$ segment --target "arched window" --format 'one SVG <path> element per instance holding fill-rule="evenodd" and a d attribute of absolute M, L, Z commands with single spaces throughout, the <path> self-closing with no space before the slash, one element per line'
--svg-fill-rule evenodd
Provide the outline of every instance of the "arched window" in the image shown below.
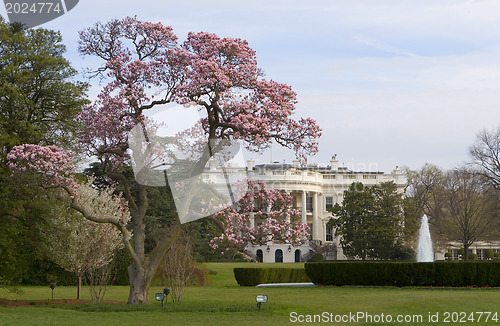
<path fill-rule="evenodd" d="M 300 249 L 296 249 L 295 252 L 295 262 L 300 262 L 301 260 L 301 251 Z"/>
<path fill-rule="evenodd" d="M 281 249 L 277 249 L 275 252 L 275 262 L 278 263 L 282 263 L 283 261 L 283 251 Z"/>
<path fill-rule="evenodd" d="M 263 262 L 263 251 L 260 249 L 259 248 L 256 252 L 257 260 L 257 262 Z"/>

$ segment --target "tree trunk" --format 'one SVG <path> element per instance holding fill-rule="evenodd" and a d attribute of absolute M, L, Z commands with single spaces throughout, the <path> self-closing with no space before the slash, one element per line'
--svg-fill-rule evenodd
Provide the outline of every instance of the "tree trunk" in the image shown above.
<path fill-rule="evenodd" d="M 145 304 L 149 303 L 148 292 L 149 294 L 149 287 L 153 277 L 155 274 L 149 271 L 149 273 L 145 268 L 132 265 L 128 267 L 128 271 L 130 283 L 130 291 L 128 300 L 127 304 Z"/>
<path fill-rule="evenodd" d="M 469 246 L 465 244 L 464 245 L 464 261 L 468 261 L 469 259 Z"/>
<path fill-rule="evenodd" d="M 130 291 L 128 301 L 129 304 L 134 304 L 149 303 L 148 294 L 150 284 L 159 266 L 165 255 L 174 243 L 179 237 L 184 227 L 177 221 L 177 222 L 157 245 L 149 257 L 142 260 L 134 259 L 135 264 L 128 267 L 129 280 L 130 284 Z M 133 253 L 137 259 L 139 255 Z M 143 252 L 140 256 L 144 257 Z"/>
<path fill-rule="evenodd" d="M 80 298 L 81 291 L 82 275 L 79 273 L 77 276 L 78 281 L 77 288 L 77 300 L 81 299 Z"/>

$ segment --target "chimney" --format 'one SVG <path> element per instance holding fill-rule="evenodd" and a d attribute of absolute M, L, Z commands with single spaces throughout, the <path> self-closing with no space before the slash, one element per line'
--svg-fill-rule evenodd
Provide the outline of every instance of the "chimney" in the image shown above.
<path fill-rule="evenodd" d="M 393 174 L 402 174 L 402 172 L 400 168 L 398 167 L 400 166 L 396 166 L 392 173 Z"/>
<path fill-rule="evenodd" d="M 336 154 L 332 157 L 331 162 L 331 168 L 329 168 L 333 171 L 334 170 L 338 170 L 339 162 L 337 158 L 337 154 Z"/>

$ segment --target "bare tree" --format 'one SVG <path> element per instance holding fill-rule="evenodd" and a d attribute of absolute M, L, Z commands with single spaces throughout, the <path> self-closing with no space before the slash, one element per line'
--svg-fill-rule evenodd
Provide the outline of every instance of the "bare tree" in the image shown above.
<path fill-rule="evenodd" d="M 444 217 L 441 223 L 441 231 L 445 233 L 451 240 L 459 241 L 463 247 L 465 260 L 468 260 L 470 246 L 479 239 L 485 239 L 495 231 L 496 204 L 496 200 L 491 200 L 491 193 L 488 188 L 483 179 L 472 171 L 465 168 L 451 170 L 446 177 L 446 188 Z"/>
<path fill-rule="evenodd" d="M 192 257 L 192 245 L 189 234 L 185 229 L 182 234 L 172 246 L 170 250 L 166 255 L 160 266 L 160 271 L 166 279 L 171 291 L 170 293 L 172 297 L 173 302 L 180 302 L 185 288 L 194 272 L 196 263 Z"/>
<path fill-rule="evenodd" d="M 477 173 L 486 178 L 491 185 L 497 189 L 500 189 L 500 126 L 496 129 L 491 131 L 485 130 L 478 133 L 474 144 L 470 147 L 469 152 L 472 159 L 472 163 L 478 167 Z"/>
<path fill-rule="evenodd" d="M 88 269 L 85 274 L 85 276 L 90 292 L 91 300 L 95 302 L 102 302 L 107 291 L 108 286 L 116 275 L 116 260 L 114 259 L 106 264 L 99 264 L 93 268 Z"/>
<path fill-rule="evenodd" d="M 408 181 L 408 185 L 406 191 L 407 198 L 412 198 L 414 208 L 418 217 L 422 217 L 424 214 L 428 216 L 432 219 L 436 219 L 440 218 L 440 212 L 442 211 L 444 182 L 445 174 L 440 168 L 432 164 L 427 163 L 419 170 L 411 170 L 406 167 L 405 172 Z"/>

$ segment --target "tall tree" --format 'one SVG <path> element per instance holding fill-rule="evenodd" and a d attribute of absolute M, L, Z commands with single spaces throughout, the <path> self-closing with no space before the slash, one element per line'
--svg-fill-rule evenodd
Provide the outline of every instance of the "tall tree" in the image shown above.
<path fill-rule="evenodd" d="M 497 205 L 498 199 L 489 197 L 495 192 L 489 191 L 488 187 L 483 178 L 477 175 L 470 170 L 464 168 L 452 170 L 446 175 L 446 186 L 445 205 L 443 215 L 445 216 L 441 222 L 440 228 L 441 232 L 451 240 L 456 240 L 462 244 L 464 251 L 464 259 L 468 260 L 470 246 L 479 239 L 487 239 L 498 231 L 498 209 Z"/>
<path fill-rule="evenodd" d="M 44 214 L 50 214 L 47 203 L 50 198 L 45 198 L 34 189 L 27 189 L 26 184 L 33 180 L 18 178 L 9 178 L 10 173 L 6 165 L 6 155 L 14 146 L 26 143 L 68 145 L 74 143 L 76 124 L 74 117 L 88 102 L 84 96 L 88 85 L 72 80 L 76 73 L 64 55 L 66 50 L 59 32 L 42 29 L 23 29 L 21 25 L 6 23 L 0 16 L 0 222 L 4 231 L 0 235 L 0 253 L 3 258 L 9 259 L 0 270 L 0 275 L 7 283 L 22 274 L 21 270 L 27 270 L 32 262 L 36 261 L 39 237 L 38 228 L 42 227 Z"/>
<path fill-rule="evenodd" d="M 44 145 L 56 144 L 62 146 L 71 144 L 76 136 L 77 126 L 74 117 L 88 101 L 85 97 L 87 84 L 71 80 L 78 73 L 63 56 L 66 50 L 59 32 L 43 29 L 32 29 L 26 30 L 18 25 L 9 25 L 0 16 L 0 160 L 5 167 L 5 157 L 13 146 L 28 143 Z"/>
<path fill-rule="evenodd" d="M 424 214 L 428 216 L 432 219 L 438 219 L 444 203 L 443 192 L 444 186 L 445 174 L 438 166 L 427 163 L 420 169 L 416 170 L 404 169 L 408 184 L 406 191 L 406 195 L 410 200 L 418 217 L 421 218 Z"/>
<path fill-rule="evenodd" d="M 257 67 L 256 56 L 246 41 L 230 38 L 222 38 L 210 33 L 190 33 L 184 43 L 178 46 L 171 28 L 128 17 L 122 20 L 114 20 L 105 24 L 100 23 L 80 33 L 80 50 L 82 54 L 97 56 L 105 62 L 94 73 L 110 79 L 95 103 L 87 107 L 78 117 L 85 128 L 79 137 L 87 153 L 101 160 L 104 175 L 121 184 L 130 209 L 132 238 L 127 237 L 128 230 L 116 220 L 99 221 L 113 223 L 124 233 L 124 243 L 135 264 L 129 267 L 130 286 L 129 303 L 147 303 L 149 286 L 161 261 L 183 229 L 178 220 L 195 213 L 188 210 L 189 206 L 177 207 L 179 218 L 174 224 L 165 229 L 164 236 L 150 252 L 145 249 L 146 231 L 144 218 L 149 205 L 149 189 L 145 184 L 136 184 L 133 188 L 123 173 L 132 166 L 145 165 L 146 160 L 138 161 L 141 149 L 129 147 L 129 132 L 137 125 L 144 129 L 149 126 L 143 112 L 157 106 L 173 102 L 193 106 L 207 113 L 201 121 L 205 135 L 205 145 L 207 149 L 190 171 L 191 176 L 200 175 L 210 157 L 216 153 L 220 144 L 218 140 L 241 140 L 248 149 L 257 151 L 267 147 L 273 139 L 280 144 L 294 150 L 300 158 L 317 152 L 317 139 L 322 132 L 312 119 L 301 119 L 297 121 L 290 118 L 295 109 L 296 97 L 290 86 L 263 79 L 261 70 Z M 61 185 L 72 195 L 74 190 L 65 178 L 54 179 L 53 175 L 63 170 L 58 170 L 45 177 Z M 29 148 L 36 151 L 33 156 L 45 153 L 39 148 Z M 87 216 L 98 221 L 99 217 Z M 15 161 L 17 154 L 10 157 Z M 81 210 L 84 215 L 89 213 Z"/>
<path fill-rule="evenodd" d="M 336 235 L 340 237 L 340 243 L 344 252 L 347 256 L 356 257 L 364 260 L 368 258 L 387 259 L 393 258 L 401 251 L 404 239 L 404 220 L 402 195 L 398 193 L 396 185 L 391 181 L 380 185 L 366 186 L 361 183 L 353 183 L 344 193 L 344 199 L 341 205 L 337 204 L 332 208 L 333 217 L 330 223 L 336 227 Z"/>

